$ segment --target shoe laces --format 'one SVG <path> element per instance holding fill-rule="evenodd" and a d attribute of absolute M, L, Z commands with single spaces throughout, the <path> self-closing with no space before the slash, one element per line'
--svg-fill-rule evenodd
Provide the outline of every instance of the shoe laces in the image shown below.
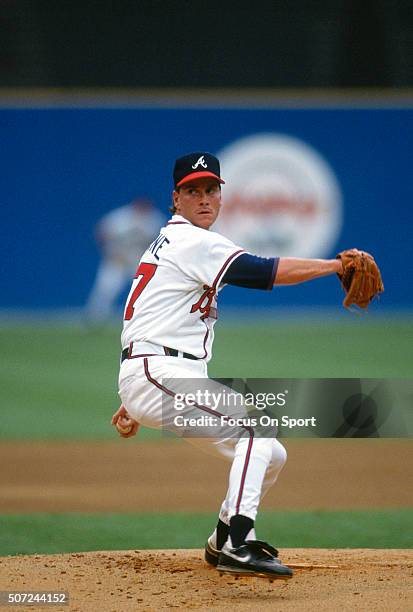
<path fill-rule="evenodd" d="M 264 558 L 273 557 L 278 557 L 278 550 L 264 541 L 254 540 L 247 540 L 245 543 L 251 551 L 257 554 L 260 553 L 262 554 Z"/>

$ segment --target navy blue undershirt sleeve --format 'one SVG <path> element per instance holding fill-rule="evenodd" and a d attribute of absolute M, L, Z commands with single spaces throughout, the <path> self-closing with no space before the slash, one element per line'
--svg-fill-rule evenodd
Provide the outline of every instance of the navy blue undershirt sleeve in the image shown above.
<path fill-rule="evenodd" d="M 265 258 L 245 253 L 238 257 L 232 262 L 222 278 L 221 283 L 248 288 L 271 290 L 273 286 L 278 267 L 279 258 Z"/>

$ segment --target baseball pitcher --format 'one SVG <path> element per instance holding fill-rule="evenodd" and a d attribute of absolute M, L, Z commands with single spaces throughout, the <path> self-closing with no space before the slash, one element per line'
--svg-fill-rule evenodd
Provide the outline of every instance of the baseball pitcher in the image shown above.
<path fill-rule="evenodd" d="M 179 381 L 208 380 L 207 365 L 212 355 L 219 292 L 226 284 L 271 291 L 274 286 L 296 284 L 326 275 L 338 274 L 346 293 L 345 305 L 358 304 L 364 309 L 378 292 L 383 290 L 379 271 L 372 257 L 356 249 L 339 254 L 336 259 L 262 258 L 249 253 L 223 236 L 210 230 L 220 211 L 222 178 L 218 159 L 207 152 L 193 152 L 176 160 L 173 175 L 174 182 L 172 216 L 143 254 L 136 271 L 124 311 L 119 389 L 122 405 L 112 418 L 112 423 L 124 438 L 137 434 L 139 424 L 149 427 L 177 430 L 166 406 L 182 395 Z M 221 427 L 210 437 L 196 436 L 196 419 L 186 421 L 185 439 L 203 450 L 217 454 L 231 462 L 227 494 L 220 508 L 217 526 L 206 542 L 205 559 L 222 573 L 285 579 L 292 577 L 293 571 L 281 562 L 275 547 L 256 539 L 254 525 L 260 501 L 267 491 L 275 482 L 286 460 L 286 450 L 275 437 L 262 437 L 249 425 L 224 426 L 230 414 L 223 405 L 212 411 L 207 402 L 193 402 L 184 408 L 182 417 L 221 415 Z M 238 414 L 244 415 L 243 405 L 237 407 Z"/>

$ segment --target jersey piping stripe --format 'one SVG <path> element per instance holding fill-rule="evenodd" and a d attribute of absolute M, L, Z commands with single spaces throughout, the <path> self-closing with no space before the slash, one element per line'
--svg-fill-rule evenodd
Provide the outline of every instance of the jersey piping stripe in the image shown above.
<path fill-rule="evenodd" d="M 205 321 L 203 321 L 203 322 L 207 329 L 205 334 L 203 344 L 204 354 L 202 358 L 203 359 L 205 359 L 207 356 L 208 352 L 206 347 L 206 343 L 209 335 L 209 331 L 210 331 Z"/>
<path fill-rule="evenodd" d="M 230 255 L 225 262 L 214 279 L 212 287 L 216 289 L 216 287 L 221 276 L 222 276 L 228 265 L 236 256 L 246 251 L 243 250 L 245 249 L 239 249 Z"/>
<path fill-rule="evenodd" d="M 241 503 L 243 490 L 244 488 L 245 480 L 250 459 L 250 456 L 252 447 L 252 443 L 253 437 L 250 437 L 250 441 L 248 445 L 245 461 L 240 483 L 239 492 L 236 504 L 236 514 L 239 514 L 240 505 Z M 252 432 L 252 436 L 254 435 Z"/>
<path fill-rule="evenodd" d="M 220 278 L 221 278 L 229 264 L 236 256 L 244 252 L 244 249 L 239 249 L 241 250 L 236 251 L 230 255 L 222 266 L 215 278 L 212 285 L 212 289 L 216 290 L 217 285 Z M 206 343 L 209 335 L 209 331 L 208 327 L 205 335 L 203 343 L 204 353 L 203 357 L 200 359 L 204 359 L 207 357 L 208 353 L 206 346 Z"/>
<path fill-rule="evenodd" d="M 241 428 L 247 431 L 250 436 L 241 479 L 239 489 L 236 505 L 236 514 L 240 514 L 239 513 L 245 482 L 245 480 L 249 463 L 254 437 L 254 431 L 252 427 L 246 426 L 241 426 Z M 175 393 L 154 379 L 149 372 L 148 359 L 144 357 L 144 368 L 146 377 L 148 381 L 170 397 L 175 397 Z M 227 418 L 226 416 L 216 410 L 214 410 L 205 406 L 194 403 L 193 405 L 205 412 Z"/>
<path fill-rule="evenodd" d="M 192 225 L 188 222 L 182 221 L 170 221 L 166 224 L 168 225 L 181 224 L 185 224 Z"/>

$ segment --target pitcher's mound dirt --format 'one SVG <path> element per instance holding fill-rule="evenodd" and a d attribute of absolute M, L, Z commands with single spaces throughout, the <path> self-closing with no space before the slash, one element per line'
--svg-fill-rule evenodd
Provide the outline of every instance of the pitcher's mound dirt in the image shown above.
<path fill-rule="evenodd" d="M 70 603 L 64 606 L 34 606 L 36 610 L 83 612 L 109 611 L 120 612 L 136 610 L 157 611 L 173 608 L 202 610 L 279 611 L 370 611 L 403 612 L 413 609 L 413 550 L 382 550 L 360 549 L 331 550 L 313 549 L 284 549 L 279 553 L 284 562 L 338 565 L 337 569 L 296 569 L 294 577 L 288 581 L 269 581 L 257 578 L 245 578 L 236 580 L 232 577 L 220 577 L 216 570 L 206 565 L 201 550 L 128 551 L 4 557 L 0 559 L 0 591 L 69 591 Z M 24 610 L 33 608 L 17 607 Z"/>

